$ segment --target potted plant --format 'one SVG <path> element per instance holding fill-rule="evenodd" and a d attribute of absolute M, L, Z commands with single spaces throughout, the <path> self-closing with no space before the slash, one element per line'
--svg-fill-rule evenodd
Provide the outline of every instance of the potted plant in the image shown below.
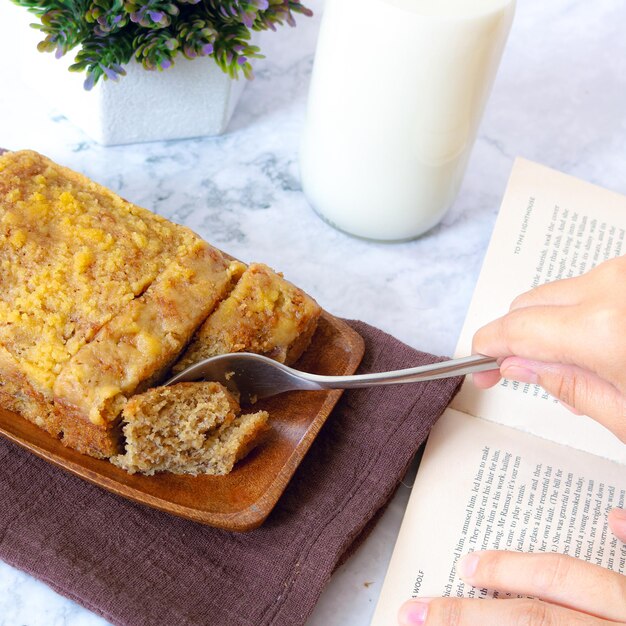
<path fill-rule="evenodd" d="M 53 53 L 61 62 L 44 64 L 32 54 L 19 54 L 28 66 L 21 71 L 55 100 L 59 109 L 101 144 L 114 144 L 219 134 L 225 130 L 246 79 L 252 78 L 252 60 L 261 57 L 256 33 L 284 24 L 295 25 L 294 14 L 311 15 L 311 11 L 296 0 L 14 0 L 14 4 L 25 8 L 38 19 L 33 25 L 39 38 L 38 51 Z M 84 82 L 69 74 L 73 81 L 64 80 L 60 87 L 60 73 L 67 74 L 67 70 L 84 73 Z M 24 42 L 24 32 L 15 37 Z M 28 41 L 29 49 L 34 50 L 33 42 Z"/>

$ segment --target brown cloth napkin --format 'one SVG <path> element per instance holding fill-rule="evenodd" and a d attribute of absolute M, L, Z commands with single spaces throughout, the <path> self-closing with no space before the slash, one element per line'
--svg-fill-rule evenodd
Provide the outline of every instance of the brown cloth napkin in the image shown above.
<path fill-rule="evenodd" d="M 386 505 L 430 429 L 454 395 L 459 385 L 459 378 L 420 384 L 346 391 L 264 526 L 247 534 L 230 533 L 180 519 L 122 499 L 50 465 L 7 441 L 0 440 L 0 558 L 40 579 L 59 592 L 115 624 L 131 626 L 190 625 L 232 626 L 303 625 L 337 564 L 377 513 Z M 438 359 L 414 350 L 381 331 L 358 321 L 350 324 L 365 338 L 366 350 L 361 372 L 381 371 L 424 364 Z"/>

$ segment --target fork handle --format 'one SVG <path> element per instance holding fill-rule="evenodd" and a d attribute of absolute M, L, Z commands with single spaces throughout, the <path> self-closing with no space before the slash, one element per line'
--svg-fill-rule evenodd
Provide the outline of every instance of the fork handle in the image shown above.
<path fill-rule="evenodd" d="M 433 380 L 465 375 L 485 371 L 498 369 L 497 358 L 480 355 L 475 355 L 417 367 L 393 371 L 349 376 L 333 376 L 307 375 L 306 378 L 319 384 L 320 388 L 333 389 L 339 388 L 343 389 L 376 386 L 380 385 L 408 383 Z"/>

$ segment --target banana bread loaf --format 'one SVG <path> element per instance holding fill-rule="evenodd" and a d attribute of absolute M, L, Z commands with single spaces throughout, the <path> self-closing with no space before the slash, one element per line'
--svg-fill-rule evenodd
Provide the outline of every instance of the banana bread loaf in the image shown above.
<path fill-rule="evenodd" d="M 100 458 L 116 457 L 115 463 L 128 470 L 150 473 L 161 471 L 227 473 L 267 427 L 268 415 L 263 412 L 241 416 L 235 399 L 216 382 L 155 389 L 178 358 L 177 371 L 194 361 L 215 354 L 245 350 L 261 353 L 292 364 L 310 343 L 321 310 L 314 300 L 264 265 L 254 264 L 247 268 L 208 244 L 193 232 L 122 199 L 113 192 L 33 151 L 0 153 L 0 406 L 23 415 L 73 449 Z M 160 453 L 149 447 L 160 440 Z"/>

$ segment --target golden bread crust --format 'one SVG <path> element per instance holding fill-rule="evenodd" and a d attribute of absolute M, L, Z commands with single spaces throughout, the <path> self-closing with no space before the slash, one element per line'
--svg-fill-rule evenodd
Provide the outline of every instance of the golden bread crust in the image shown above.
<path fill-rule="evenodd" d="M 0 155 L 0 299 L 0 386 L 4 389 L 3 405 L 24 415 L 68 445 L 95 456 L 106 457 L 119 452 L 119 435 L 116 423 L 127 393 L 156 381 L 178 355 L 196 329 L 232 285 L 231 262 L 189 230 L 126 201 L 109 190 L 35 152 L 23 151 Z M 137 355 L 137 361 L 124 362 Z M 121 343 L 116 352 L 113 343 Z"/>
<path fill-rule="evenodd" d="M 135 298 L 141 295 L 167 266 L 181 254 L 181 249 L 195 245 L 200 239 L 190 231 L 128 202 L 96 183 L 30 150 L 0 155 L 0 338 L 0 343 L 16 358 L 34 386 L 43 392 L 51 391 L 56 377 L 65 363 L 96 335 L 98 330 Z"/>

